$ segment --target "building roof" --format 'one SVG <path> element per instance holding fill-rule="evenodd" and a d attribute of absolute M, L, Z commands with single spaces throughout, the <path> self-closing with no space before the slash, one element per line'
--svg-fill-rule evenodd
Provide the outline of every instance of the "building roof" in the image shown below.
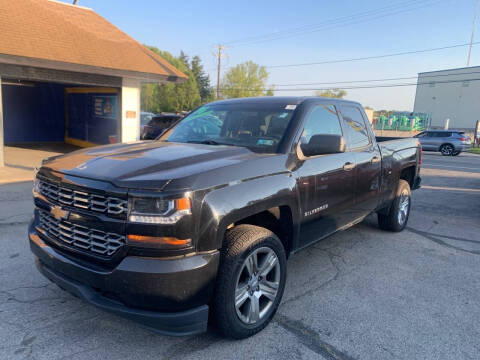
<path fill-rule="evenodd" d="M 88 8 L 51 0 L 0 0 L 0 62 L 5 62 L 10 59 L 12 63 L 33 65 L 28 60 L 40 60 L 40 64 L 50 68 L 56 64 L 70 65 L 69 70 L 85 72 L 103 73 L 120 76 L 129 76 L 143 80 L 162 81 L 183 81 L 186 76 L 162 58 L 132 38 L 92 10 Z"/>
<path fill-rule="evenodd" d="M 418 73 L 418 75 L 422 75 L 434 73 L 443 72 L 462 71 L 475 69 L 479 69 L 480 67 L 480 66 L 473 66 L 469 67 L 465 67 L 448 69 L 436 70 L 432 71 L 422 72 Z"/>

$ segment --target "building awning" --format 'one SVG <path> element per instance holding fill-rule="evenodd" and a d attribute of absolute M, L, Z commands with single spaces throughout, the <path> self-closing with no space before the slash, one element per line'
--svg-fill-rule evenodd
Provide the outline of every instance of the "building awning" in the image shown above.
<path fill-rule="evenodd" d="M 181 82 L 187 79 L 185 75 L 162 58 L 135 40 L 99 15 L 91 9 L 51 0 L 0 0 L 0 63 L 11 64 L 95 74 L 135 78 L 143 81 L 162 82 L 166 81 Z"/>

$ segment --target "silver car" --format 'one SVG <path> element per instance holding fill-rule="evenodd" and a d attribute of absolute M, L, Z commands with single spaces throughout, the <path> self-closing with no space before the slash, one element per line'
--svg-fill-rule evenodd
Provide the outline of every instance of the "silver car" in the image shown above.
<path fill-rule="evenodd" d="M 454 156 L 458 155 L 463 151 L 468 150 L 471 146 L 471 140 L 464 132 L 452 130 L 429 130 L 420 133 L 413 137 L 420 139 L 421 148 L 425 151 L 438 151 L 445 156 Z"/>

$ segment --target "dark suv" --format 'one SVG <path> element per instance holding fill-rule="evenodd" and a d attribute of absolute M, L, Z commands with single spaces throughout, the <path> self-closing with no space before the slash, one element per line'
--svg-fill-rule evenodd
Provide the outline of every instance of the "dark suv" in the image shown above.
<path fill-rule="evenodd" d="M 182 115 L 172 114 L 160 114 L 152 117 L 148 123 L 142 127 L 141 132 L 141 140 L 154 140 L 166 130 L 172 126 L 177 122 L 183 117 Z"/>
<path fill-rule="evenodd" d="M 469 149 L 471 145 L 471 140 L 464 132 L 451 130 L 430 130 L 419 133 L 414 137 L 419 139 L 423 151 L 440 151 L 443 156 L 458 156 L 461 152 Z"/>

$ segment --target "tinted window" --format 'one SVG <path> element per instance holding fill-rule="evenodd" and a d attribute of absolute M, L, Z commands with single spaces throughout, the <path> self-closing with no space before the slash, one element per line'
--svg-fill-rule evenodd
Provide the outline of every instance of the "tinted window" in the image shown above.
<path fill-rule="evenodd" d="M 174 122 L 178 120 L 178 118 L 176 117 L 155 117 L 157 118 L 153 118 L 149 123 L 149 126 L 161 128 L 163 128 L 171 126 Z"/>
<path fill-rule="evenodd" d="M 153 115 L 147 114 L 141 114 L 141 117 L 140 122 L 142 126 L 145 125 L 147 125 L 150 120 L 151 120 Z"/>
<path fill-rule="evenodd" d="M 365 123 L 362 115 L 360 111 L 357 107 L 349 106 L 340 106 L 340 110 L 345 124 L 344 128 L 346 140 L 349 149 L 353 149 L 363 147 L 369 145 L 370 141 Z"/>
<path fill-rule="evenodd" d="M 315 106 L 307 116 L 303 133 L 302 134 L 302 143 L 308 143 L 313 135 L 323 134 L 342 135 L 342 133 L 340 125 L 337 111 L 335 107 L 331 105 L 322 105 L 320 106 Z"/>
<path fill-rule="evenodd" d="M 432 136 L 437 138 L 450 137 L 451 135 L 451 133 L 449 132 L 434 132 L 433 131 Z"/>
<path fill-rule="evenodd" d="M 413 137 L 419 138 L 424 137 L 428 137 L 428 133 L 424 132 L 420 133 Z"/>

